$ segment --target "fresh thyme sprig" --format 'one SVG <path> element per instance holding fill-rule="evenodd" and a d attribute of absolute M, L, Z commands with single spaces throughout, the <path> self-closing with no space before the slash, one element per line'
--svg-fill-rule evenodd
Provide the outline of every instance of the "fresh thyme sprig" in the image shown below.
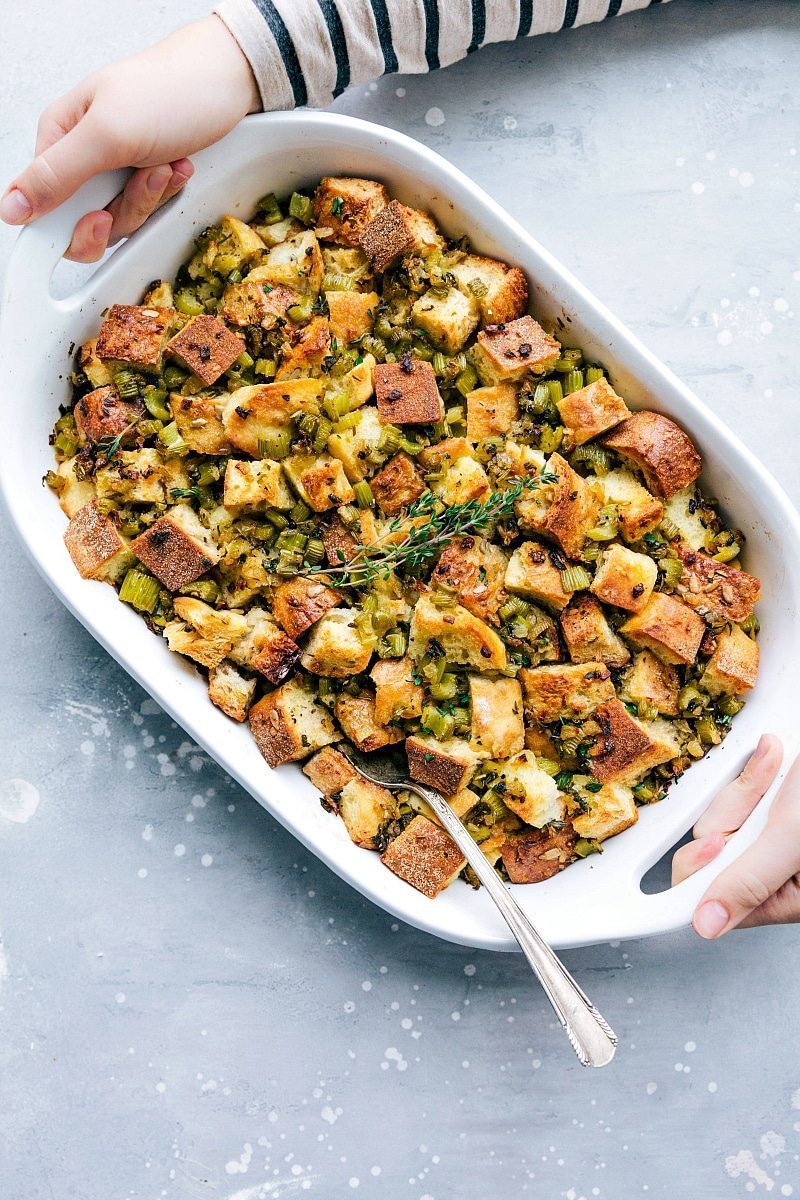
<path fill-rule="evenodd" d="M 120 449 L 123 438 L 138 424 L 139 418 L 137 417 L 118 434 L 112 438 L 108 436 L 99 440 L 96 446 L 97 452 L 105 457 L 106 463 L 109 463 L 113 459 Z"/>

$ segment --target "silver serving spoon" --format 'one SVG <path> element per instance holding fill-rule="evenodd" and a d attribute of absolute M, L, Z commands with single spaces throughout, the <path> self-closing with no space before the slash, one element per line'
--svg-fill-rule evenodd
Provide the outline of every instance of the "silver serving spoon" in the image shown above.
<path fill-rule="evenodd" d="M 499 910 L 542 986 L 581 1063 L 586 1066 L 603 1067 L 613 1059 L 617 1043 L 617 1037 L 550 947 L 542 938 L 444 798 L 440 793 L 405 776 L 401 768 L 387 755 L 372 754 L 367 758 L 348 748 L 345 753 L 355 770 L 366 779 L 390 791 L 411 791 L 428 804 L 457 846 Z"/>

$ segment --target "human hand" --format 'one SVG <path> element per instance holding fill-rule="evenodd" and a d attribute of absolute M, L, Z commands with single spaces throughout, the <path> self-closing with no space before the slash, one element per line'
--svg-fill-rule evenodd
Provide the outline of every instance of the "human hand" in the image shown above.
<path fill-rule="evenodd" d="M 766 827 L 755 842 L 718 876 L 701 899 L 693 917 L 693 927 L 702 937 L 713 939 L 735 928 L 800 921 L 800 761 L 799 757 L 794 763 L 771 806 Z M 778 771 L 783 757 L 782 745 L 775 735 L 765 734 L 739 777 L 721 791 L 695 825 L 693 832 L 694 840 L 679 849 L 673 857 L 672 885 L 680 882 L 714 859 L 724 847 L 728 837 L 740 827 L 767 791 Z"/>
<path fill-rule="evenodd" d="M 161 205 L 177 193 L 194 173 L 187 156 L 219 140 L 249 112 L 260 108 L 258 90 L 247 59 L 221 20 L 214 16 L 187 26 L 139 54 L 96 71 L 45 109 L 39 121 L 34 160 L 13 180 L 0 201 L 0 219 L 12 225 L 26 225 L 59 206 L 92 176 L 107 169 L 136 167 L 122 192 L 104 210 L 87 213 L 77 222 L 66 257 L 82 262 L 97 261 L 108 245 L 132 233 Z"/>

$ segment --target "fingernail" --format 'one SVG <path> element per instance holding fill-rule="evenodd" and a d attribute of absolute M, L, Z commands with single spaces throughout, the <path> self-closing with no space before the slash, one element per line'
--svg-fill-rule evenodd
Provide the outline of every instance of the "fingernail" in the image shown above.
<path fill-rule="evenodd" d="M 171 178 L 171 168 L 163 167 L 157 167 L 148 174 L 145 183 L 147 191 L 154 195 L 159 196 L 162 194 Z M 169 176 L 165 173 L 168 169 L 170 172 Z"/>
<path fill-rule="evenodd" d="M 694 914 L 693 924 L 695 930 L 702 938 L 711 939 L 719 936 L 730 920 L 730 915 L 724 905 L 717 901 L 708 901 L 700 906 Z"/>
<path fill-rule="evenodd" d="M 12 188 L 0 201 L 0 219 L 9 224 L 21 224 L 32 216 L 32 206 L 23 193 L 17 188 Z"/>
<path fill-rule="evenodd" d="M 766 753 L 769 743 L 767 735 L 762 734 L 753 755 L 753 761 L 759 760 Z"/>
<path fill-rule="evenodd" d="M 91 234 L 94 241 L 101 242 L 105 241 L 109 232 L 110 227 L 113 222 L 110 212 L 97 216 L 92 224 Z"/>

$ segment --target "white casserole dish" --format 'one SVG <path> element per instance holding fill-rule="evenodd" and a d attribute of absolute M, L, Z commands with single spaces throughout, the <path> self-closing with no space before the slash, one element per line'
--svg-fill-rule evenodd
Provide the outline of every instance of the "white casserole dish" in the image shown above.
<path fill-rule="evenodd" d="M 36 566 L 68 608 L 112 655 L 209 754 L 314 853 L 363 894 L 404 921 L 454 942 L 498 950 L 518 949 L 487 896 L 458 882 L 432 902 L 392 875 L 374 855 L 352 845 L 342 822 L 322 810 L 317 794 L 295 764 L 269 770 L 245 727 L 237 726 L 209 703 L 201 676 L 157 639 L 108 586 L 80 579 L 61 541 L 66 521 L 41 476 L 53 465 L 48 439 L 59 405 L 67 401 L 71 348 L 96 333 L 103 309 L 113 302 L 137 303 L 150 280 L 174 275 L 198 231 L 228 210 L 246 219 L 265 190 L 284 194 L 332 173 L 380 178 L 398 199 L 430 211 L 449 234 L 468 233 L 477 250 L 522 266 L 531 281 L 533 314 L 546 322 L 563 321 L 565 343 L 581 346 L 609 368 L 614 384 L 633 408 L 652 407 L 675 418 L 693 436 L 705 464 L 702 483 L 748 537 L 746 567 L 763 579 L 761 669 L 758 685 L 724 744 L 691 769 L 660 804 L 641 810 L 638 825 L 606 843 L 603 856 L 593 856 L 542 884 L 515 887 L 516 897 L 552 944 L 563 947 L 665 932 L 688 924 L 695 903 L 715 874 L 756 837 L 766 818 L 768 796 L 715 863 L 671 891 L 647 896 L 639 889 L 642 876 L 690 827 L 718 788 L 735 776 L 763 729 L 783 736 L 789 761 L 796 749 L 793 712 L 800 672 L 800 648 L 795 625 L 800 589 L 800 520 L 783 491 L 736 437 L 525 231 L 476 185 L 431 150 L 394 131 L 342 116 L 307 112 L 250 117 L 220 143 L 195 157 L 197 172 L 184 192 L 115 253 L 79 291 L 64 301 L 51 298 L 49 282 L 79 214 L 105 205 L 120 187 L 120 172 L 93 180 L 68 205 L 21 233 L 9 262 L 0 332 L 0 399 L 4 436 L 0 444 L 0 479 L 8 513 Z"/>

